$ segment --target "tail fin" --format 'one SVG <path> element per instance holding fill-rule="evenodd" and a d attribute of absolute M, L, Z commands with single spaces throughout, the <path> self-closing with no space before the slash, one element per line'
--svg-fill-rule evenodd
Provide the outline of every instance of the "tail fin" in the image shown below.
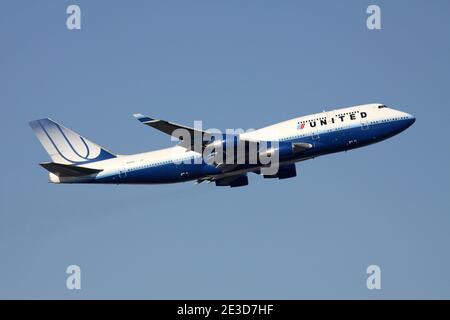
<path fill-rule="evenodd" d="M 46 118 L 45 119 L 35 120 L 29 123 L 33 131 L 51 158 L 53 162 L 63 164 L 82 164 L 109 159 L 117 157 L 111 152 L 67 128 L 57 123 L 50 119 Z"/>

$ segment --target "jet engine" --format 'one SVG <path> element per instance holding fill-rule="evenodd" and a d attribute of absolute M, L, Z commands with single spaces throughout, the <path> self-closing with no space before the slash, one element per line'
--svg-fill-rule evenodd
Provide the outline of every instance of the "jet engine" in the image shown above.
<path fill-rule="evenodd" d="M 278 172 L 274 175 L 264 175 L 264 178 L 272 178 L 285 179 L 294 177 L 297 175 L 296 170 L 295 164 L 286 164 L 288 165 L 283 165 L 279 167 Z"/>

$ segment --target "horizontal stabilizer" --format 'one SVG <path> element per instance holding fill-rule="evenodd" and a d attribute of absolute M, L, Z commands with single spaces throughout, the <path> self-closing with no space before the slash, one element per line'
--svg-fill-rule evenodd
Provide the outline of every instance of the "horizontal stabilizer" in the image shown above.
<path fill-rule="evenodd" d="M 104 170 L 100 169 L 95 169 L 83 167 L 72 165 L 50 162 L 48 163 L 41 163 L 40 165 L 50 172 L 60 177 L 78 177 L 98 173 Z"/>

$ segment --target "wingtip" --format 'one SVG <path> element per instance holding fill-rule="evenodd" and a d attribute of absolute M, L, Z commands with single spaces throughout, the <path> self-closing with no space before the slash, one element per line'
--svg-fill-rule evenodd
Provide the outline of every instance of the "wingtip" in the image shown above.
<path fill-rule="evenodd" d="M 154 119 L 151 118 L 147 116 L 145 116 L 139 113 L 135 113 L 137 114 L 132 115 L 141 122 L 146 122 L 154 120 Z"/>

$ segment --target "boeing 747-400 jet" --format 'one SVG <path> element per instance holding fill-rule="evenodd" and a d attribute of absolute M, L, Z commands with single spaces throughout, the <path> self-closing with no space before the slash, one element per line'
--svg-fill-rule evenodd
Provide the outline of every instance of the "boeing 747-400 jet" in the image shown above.
<path fill-rule="evenodd" d="M 410 114 L 390 108 L 382 104 L 367 104 L 299 117 L 256 130 L 237 134 L 217 134 L 137 114 L 135 116 L 140 122 L 179 139 L 179 143 L 173 147 L 154 151 L 130 155 L 120 155 L 98 145 L 48 118 L 31 121 L 30 126 L 53 161 L 39 164 L 49 171 L 49 181 L 55 183 L 149 184 L 158 184 L 191 181 L 214 181 L 217 186 L 238 187 L 248 185 L 248 173 L 256 173 L 268 178 L 286 179 L 296 176 L 296 162 L 302 161 L 324 155 L 366 146 L 389 138 L 405 130 L 415 122 L 415 117 Z M 272 165 L 263 161 L 263 157 L 277 163 L 276 171 L 263 171 Z M 252 159 L 251 152 L 256 153 Z M 244 152 L 235 152 L 239 149 Z"/>

